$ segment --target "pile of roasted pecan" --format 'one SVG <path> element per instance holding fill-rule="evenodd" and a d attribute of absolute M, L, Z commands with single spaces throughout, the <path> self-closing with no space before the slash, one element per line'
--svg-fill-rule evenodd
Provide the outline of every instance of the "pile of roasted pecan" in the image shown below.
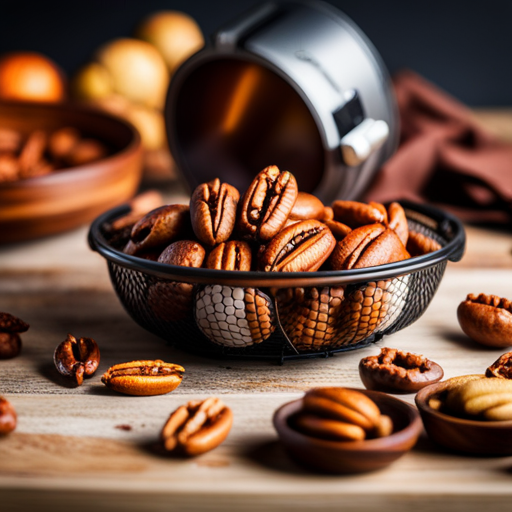
<path fill-rule="evenodd" d="M 13 129 L 0 127 L 0 182 L 8 182 L 46 175 L 57 170 L 86 164 L 104 158 L 108 153 L 106 146 L 98 140 L 83 137 L 77 129 L 70 127 L 64 127 L 51 132 L 36 130 L 27 135 Z"/>

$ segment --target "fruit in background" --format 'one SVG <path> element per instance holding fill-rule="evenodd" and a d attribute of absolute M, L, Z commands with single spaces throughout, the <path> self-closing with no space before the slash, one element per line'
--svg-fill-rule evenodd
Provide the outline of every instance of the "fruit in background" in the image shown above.
<path fill-rule="evenodd" d="M 184 13 L 176 11 L 162 11 L 153 14 L 146 18 L 137 29 L 136 33 L 136 37 L 148 42 L 156 47 L 163 57 L 171 73 L 187 58 L 204 46 L 204 39 L 201 30 L 193 18 Z"/>
<path fill-rule="evenodd" d="M 12 100 L 53 102 L 62 101 L 65 97 L 65 81 L 64 74 L 56 64 L 48 58 L 40 54 L 31 52 L 14 52 L 0 56 L 0 99 Z"/>
<path fill-rule="evenodd" d="M 169 74 L 164 61 L 156 48 L 150 44 L 136 39 L 125 38 L 112 41 L 100 48 L 96 56 L 97 63 L 105 68 L 111 78 L 112 91 L 136 103 L 140 103 L 149 107 L 158 108 L 163 108 L 169 80 Z"/>
<path fill-rule="evenodd" d="M 80 99 L 89 99 L 104 98 L 110 95 L 112 92 L 113 87 L 111 78 L 107 69 L 98 63 L 92 62 L 82 68 L 81 69 L 74 78 L 71 87 L 73 95 Z"/>

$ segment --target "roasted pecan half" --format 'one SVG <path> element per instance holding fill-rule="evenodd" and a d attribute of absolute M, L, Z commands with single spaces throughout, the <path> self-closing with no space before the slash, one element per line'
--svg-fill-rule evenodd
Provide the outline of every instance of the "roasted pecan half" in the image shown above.
<path fill-rule="evenodd" d="M 330 220 L 323 221 L 331 231 L 336 240 L 339 241 L 343 239 L 346 235 L 352 231 L 350 227 L 338 221 Z"/>
<path fill-rule="evenodd" d="M 409 258 L 409 254 L 394 231 L 385 227 L 381 224 L 370 224 L 353 230 L 343 239 L 337 243 L 332 253 L 330 260 L 330 265 L 333 270 L 340 270 L 370 267 L 403 260 Z"/>
<path fill-rule="evenodd" d="M 334 236 L 326 225 L 316 220 L 309 220 L 296 223 L 284 229 L 268 243 L 260 259 L 260 268 L 265 271 L 279 271 L 286 272 L 317 271 L 331 253 L 336 243 Z"/>
<path fill-rule="evenodd" d="M 407 242 L 407 251 L 410 253 L 411 257 L 419 256 L 441 249 L 442 246 L 435 240 L 421 233 L 411 230 L 408 237 Z"/>
<path fill-rule="evenodd" d="M 499 358 L 490 366 L 486 369 L 486 377 L 492 377 L 508 379 L 512 379 L 512 351 L 504 354 Z"/>
<path fill-rule="evenodd" d="M 247 242 L 239 241 L 230 241 L 228 242 L 222 243 L 213 250 L 208 257 L 206 267 L 211 269 L 226 270 L 249 271 L 251 270 L 252 255 L 250 246 Z"/>
<path fill-rule="evenodd" d="M 220 445 L 226 438 L 232 426 L 233 416 L 231 410 L 219 398 L 211 397 L 203 401 L 189 401 L 186 406 L 181 406 L 170 415 L 161 432 L 162 443 L 167 451 L 176 452 L 190 456 L 196 456 L 209 451 Z"/>
<path fill-rule="evenodd" d="M 17 416 L 14 408 L 10 402 L 4 398 L 0 396 L 0 435 L 6 435 L 15 430 L 17 422 Z"/>
<path fill-rule="evenodd" d="M 350 201 L 338 200 L 333 203 L 332 207 L 334 214 L 334 219 L 347 225 L 354 229 L 355 228 L 369 224 L 381 223 L 382 224 L 386 223 L 387 219 L 386 209 L 378 203 L 367 204 L 355 201 Z"/>
<path fill-rule="evenodd" d="M 182 380 L 185 371 L 183 367 L 176 364 L 166 363 L 160 360 L 140 360 L 119 364 L 110 367 L 104 374 L 101 379 L 104 384 L 109 388 L 120 393 L 139 396 L 149 396 L 169 393 L 178 387 Z"/>
<path fill-rule="evenodd" d="M 512 345 L 512 302 L 505 298 L 501 298 L 494 295 L 478 294 L 469 294 L 466 299 L 459 306 L 457 312 L 459 323 L 463 331 L 471 338 L 477 342 L 487 346 L 496 347 L 506 347 Z"/>
<path fill-rule="evenodd" d="M 56 367 L 60 374 L 73 379 L 78 386 L 82 385 L 84 376 L 92 376 L 98 368 L 100 360 L 100 352 L 97 343 L 91 338 L 81 338 L 78 340 L 70 334 L 68 334 L 66 340 L 59 344 L 54 353 L 54 362 Z"/>
<path fill-rule="evenodd" d="M 239 222 L 238 223 L 239 230 L 243 237 L 252 240 L 266 241 L 272 239 L 284 226 L 295 203 L 298 193 L 297 184 L 293 175 L 286 171 L 281 172 L 277 166 L 269 166 L 259 173 L 255 178 L 245 193 L 241 201 Z"/>
<path fill-rule="evenodd" d="M 205 249 L 197 242 L 186 240 L 181 240 L 171 244 L 163 251 L 158 259 L 158 262 L 173 265 L 192 267 L 197 268 L 201 267 L 205 256 Z"/>
<path fill-rule="evenodd" d="M 131 238 L 133 249 L 129 254 L 134 254 L 157 248 L 164 248 L 177 238 L 191 229 L 190 224 L 190 213 L 188 205 L 168 205 L 156 209 L 150 212 L 137 222 L 133 227 L 131 234 Z"/>
<path fill-rule="evenodd" d="M 322 202 L 315 196 L 311 194 L 303 192 L 298 192 L 297 198 L 289 216 L 289 220 L 311 220 L 309 219 L 323 220 L 325 216 L 325 208 Z"/>
<path fill-rule="evenodd" d="M 195 234 L 200 241 L 207 245 L 212 246 L 216 245 L 225 241 L 229 238 L 235 226 L 237 206 L 239 199 L 239 193 L 236 188 L 226 183 L 223 183 L 217 178 L 212 181 L 199 185 L 193 192 L 190 202 L 190 211 L 192 226 Z"/>
<path fill-rule="evenodd" d="M 29 329 L 29 325 L 20 319 L 8 313 L 0 312 L 0 332 L 9 333 L 21 333 L 25 332 Z"/>
<path fill-rule="evenodd" d="M 441 366 L 421 355 L 414 354 L 390 348 L 383 347 L 379 355 L 364 357 L 359 364 L 359 374 L 364 385 L 368 389 L 392 393 L 411 393 L 416 392 L 427 385 L 437 382 L 442 379 L 444 373 Z"/>
<path fill-rule="evenodd" d="M 409 234 L 408 223 L 404 210 L 400 204 L 396 202 L 393 202 L 389 204 L 387 211 L 388 215 L 388 227 L 393 230 L 401 241 L 404 246 L 406 246 L 408 239 Z"/>

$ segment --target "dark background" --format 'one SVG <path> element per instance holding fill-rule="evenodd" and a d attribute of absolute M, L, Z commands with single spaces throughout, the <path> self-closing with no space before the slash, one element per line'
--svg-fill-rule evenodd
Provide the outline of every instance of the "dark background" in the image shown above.
<path fill-rule="evenodd" d="M 331 0 L 330 3 L 338 7 L 351 17 L 366 33 L 380 52 L 391 72 L 407 67 L 415 70 L 468 104 L 474 106 L 512 106 L 512 0 L 493 0 L 460 2 L 453 0 L 433 0 L 421 2 L 413 0 Z M 157 10 L 169 9 L 180 10 L 193 16 L 207 36 L 217 27 L 259 2 L 252 0 L 133 0 L 44 1 L 0 0 L 0 53 L 15 50 L 32 50 L 47 54 L 70 74 L 87 61 L 99 46 L 110 39 L 130 36 L 138 22 L 146 15 Z"/>

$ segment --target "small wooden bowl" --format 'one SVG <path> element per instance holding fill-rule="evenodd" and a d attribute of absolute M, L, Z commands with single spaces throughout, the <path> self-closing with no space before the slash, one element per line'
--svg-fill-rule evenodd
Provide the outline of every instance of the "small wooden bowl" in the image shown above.
<path fill-rule="evenodd" d="M 67 126 L 77 128 L 86 137 L 96 139 L 106 144 L 111 150 L 111 154 L 106 158 L 84 165 L 58 171 L 44 176 L 0 184 L 0 244 L 27 240 L 68 230 L 90 221 L 105 210 L 122 203 L 134 195 L 140 181 L 142 169 L 142 151 L 139 134 L 132 126 L 120 119 L 93 109 L 69 104 L 47 104 L 8 102 L 0 102 L 0 126 L 17 130 L 26 135 L 37 129 L 50 131 Z"/>
<path fill-rule="evenodd" d="M 449 450 L 474 455 L 512 455 L 512 421 L 487 421 L 464 419 L 449 415 L 436 410 L 429 406 L 429 399 L 438 396 L 447 389 L 447 381 L 427 386 L 417 393 L 415 398 L 425 429 L 431 440 Z"/>
<path fill-rule="evenodd" d="M 281 441 L 292 458 L 309 469 L 327 473 L 344 474 L 362 473 L 381 469 L 389 465 L 409 451 L 415 444 L 422 430 L 422 424 L 417 410 L 406 402 L 380 392 L 357 389 L 375 402 L 383 414 L 390 416 L 394 425 L 394 431 L 390 436 L 362 441 L 350 441 L 344 442 L 323 440 L 305 435 L 291 428 L 288 420 L 302 408 L 302 399 L 284 404 L 274 414 L 273 422 Z"/>

